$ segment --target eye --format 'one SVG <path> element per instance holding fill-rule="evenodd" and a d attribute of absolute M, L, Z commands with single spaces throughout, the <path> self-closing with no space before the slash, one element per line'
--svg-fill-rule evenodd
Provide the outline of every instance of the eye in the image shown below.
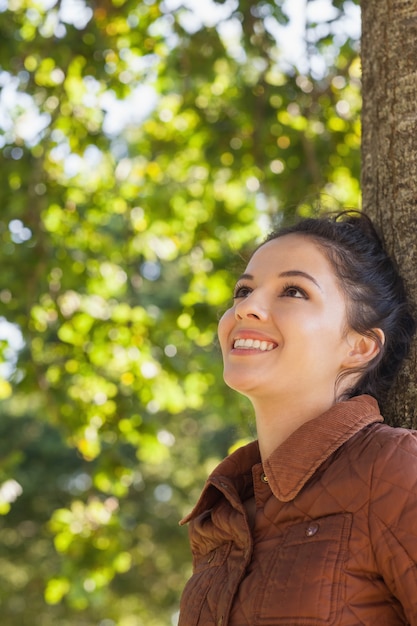
<path fill-rule="evenodd" d="M 244 298 L 248 296 L 252 291 L 252 289 L 248 286 L 244 284 L 240 284 L 238 283 L 235 288 L 233 295 L 234 300 L 235 299 Z"/>
<path fill-rule="evenodd" d="M 306 292 L 300 287 L 296 285 L 290 284 L 288 284 L 283 287 L 281 296 L 283 297 L 298 298 L 304 299 L 308 299 L 308 296 Z"/>

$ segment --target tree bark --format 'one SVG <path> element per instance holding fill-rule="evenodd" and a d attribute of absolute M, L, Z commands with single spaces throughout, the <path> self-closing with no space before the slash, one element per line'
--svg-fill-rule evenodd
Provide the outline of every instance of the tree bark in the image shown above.
<path fill-rule="evenodd" d="M 417 295 L 417 0 L 362 0 L 362 44 L 361 49 L 363 81 L 362 144 L 362 176 L 363 210 L 373 218 L 382 235 L 389 252 L 397 262 L 416 311 Z M 417 428 L 417 342 L 415 341 L 412 351 L 397 379 L 384 412 L 385 419 L 389 424 Z"/>

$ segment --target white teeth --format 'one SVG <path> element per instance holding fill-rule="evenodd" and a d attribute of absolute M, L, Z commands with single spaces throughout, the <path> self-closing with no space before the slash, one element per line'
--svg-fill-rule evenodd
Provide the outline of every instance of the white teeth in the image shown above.
<path fill-rule="evenodd" d="M 274 343 L 266 341 L 265 340 L 261 341 L 257 339 L 245 339 L 241 338 L 234 341 L 234 348 L 253 349 L 258 349 L 262 351 L 269 351 L 273 349 L 275 345 Z"/>

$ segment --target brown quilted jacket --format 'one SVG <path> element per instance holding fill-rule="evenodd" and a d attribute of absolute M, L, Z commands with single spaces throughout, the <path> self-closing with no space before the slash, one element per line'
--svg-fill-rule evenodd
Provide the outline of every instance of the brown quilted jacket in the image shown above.
<path fill-rule="evenodd" d="M 383 424 L 376 401 L 368 396 L 362 396 L 336 405 L 326 413 L 302 426 L 271 455 L 262 466 L 256 441 L 240 449 L 223 461 L 211 475 L 194 510 L 182 523 L 190 522 L 189 532 L 193 558 L 193 574 L 184 590 L 181 603 L 179 626 L 318 626 L 325 625 L 358 626 L 397 626 L 407 624 L 417 626 L 417 432 L 403 429 L 395 429 Z M 255 524 L 251 529 L 242 501 L 254 495 L 256 504 Z"/>

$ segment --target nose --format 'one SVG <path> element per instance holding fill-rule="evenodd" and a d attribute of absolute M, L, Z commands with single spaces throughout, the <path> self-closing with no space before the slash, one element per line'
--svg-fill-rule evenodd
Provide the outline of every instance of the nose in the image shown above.
<path fill-rule="evenodd" d="M 268 308 L 259 295 L 255 295 L 252 291 L 252 293 L 237 303 L 235 307 L 235 318 L 241 320 L 247 318 L 257 319 L 261 321 L 265 321 L 268 318 L 269 312 Z"/>

